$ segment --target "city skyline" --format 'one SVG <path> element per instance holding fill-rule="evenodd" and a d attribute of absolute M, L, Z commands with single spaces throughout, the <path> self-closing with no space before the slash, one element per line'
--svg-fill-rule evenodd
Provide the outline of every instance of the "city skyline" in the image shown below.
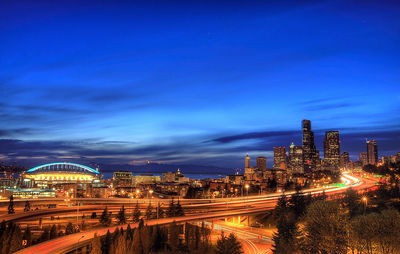
<path fill-rule="evenodd" d="M 0 64 L 0 93 L 3 99 L 0 105 L 0 113 L 3 124 L 0 130 L 0 160 L 32 165 L 58 161 L 95 162 L 109 164 L 144 164 L 147 160 L 165 164 L 211 165 L 226 168 L 243 168 L 243 157 L 248 153 L 254 165 L 256 157 L 267 156 L 267 166 L 271 169 L 273 162 L 273 147 L 285 146 L 287 152 L 292 141 L 298 146 L 302 145 L 301 121 L 306 118 L 312 121 L 316 149 L 323 155 L 324 132 L 340 130 L 341 152 L 348 151 L 351 160 L 357 160 L 360 152 L 366 152 L 366 139 L 375 139 L 379 147 L 379 156 L 397 154 L 400 137 L 398 60 L 399 56 L 397 27 L 400 23 L 394 18 L 399 9 L 398 5 L 369 3 L 355 4 L 328 1 L 323 3 L 311 2 L 296 4 L 286 2 L 271 4 L 256 2 L 252 5 L 232 4 L 229 8 L 222 3 L 165 5 L 153 9 L 152 5 L 61 3 L 54 7 L 50 2 L 35 5 L 22 1 L 4 4 L 0 34 L 4 39 L 0 45 L 2 57 Z"/>

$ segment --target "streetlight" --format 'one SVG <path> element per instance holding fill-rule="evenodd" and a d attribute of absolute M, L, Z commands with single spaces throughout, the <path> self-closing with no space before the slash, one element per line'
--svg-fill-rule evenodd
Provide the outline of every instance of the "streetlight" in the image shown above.
<path fill-rule="evenodd" d="M 248 194 L 249 184 L 247 184 L 245 186 L 247 195 L 246 198 L 248 203 Z M 250 226 L 250 216 L 249 214 L 247 218 L 248 226 Z"/>
<path fill-rule="evenodd" d="M 150 196 L 151 199 L 152 197 L 153 190 L 151 189 L 149 190 Z"/>
<path fill-rule="evenodd" d="M 76 253 L 78 253 L 79 242 L 81 239 L 85 237 L 85 235 L 82 235 L 78 240 L 76 248 Z"/>
<path fill-rule="evenodd" d="M 368 200 L 366 196 L 365 195 L 362 199 L 362 200 L 364 203 L 364 214 L 365 216 L 367 204 Z"/>

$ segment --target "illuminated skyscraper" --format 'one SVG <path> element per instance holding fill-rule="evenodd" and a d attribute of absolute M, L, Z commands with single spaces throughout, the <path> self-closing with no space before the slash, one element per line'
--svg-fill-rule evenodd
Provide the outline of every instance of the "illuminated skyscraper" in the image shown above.
<path fill-rule="evenodd" d="M 367 152 L 360 152 L 359 155 L 359 160 L 362 164 L 362 166 L 367 165 L 368 163 Z"/>
<path fill-rule="evenodd" d="M 287 168 L 286 153 L 286 147 L 274 147 L 274 163 L 273 168 L 276 169 L 285 169 Z"/>
<path fill-rule="evenodd" d="M 375 165 L 376 165 L 378 161 L 378 157 L 377 144 L 375 140 L 367 140 L 367 156 L 368 164 Z"/>
<path fill-rule="evenodd" d="M 348 169 L 349 161 L 349 153 L 347 152 L 343 152 L 340 157 L 340 168 L 344 169 Z"/>
<path fill-rule="evenodd" d="M 302 121 L 302 125 L 303 137 L 302 142 L 304 161 L 305 168 L 312 171 L 316 169 L 316 159 L 317 161 L 316 154 L 316 148 L 314 142 L 314 134 L 311 128 L 311 121 L 309 120 L 304 120 Z"/>
<path fill-rule="evenodd" d="M 338 172 L 340 164 L 340 149 L 339 132 L 337 131 L 328 131 L 325 133 L 324 148 L 324 168 L 330 170 L 334 172 Z"/>
<path fill-rule="evenodd" d="M 257 157 L 256 161 L 258 170 L 265 171 L 266 171 L 267 165 L 267 158 L 265 157 Z"/>
<path fill-rule="evenodd" d="M 247 154 L 245 158 L 245 168 L 250 168 L 250 156 Z"/>
<path fill-rule="evenodd" d="M 293 173 L 300 173 L 300 174 L 304 173 L 304 165 L 303 154 L 303 150 L 302 146 L 295 146 L 293 142 L 292 143 L 289 148 L 289 168 L 292 174 Z"/>

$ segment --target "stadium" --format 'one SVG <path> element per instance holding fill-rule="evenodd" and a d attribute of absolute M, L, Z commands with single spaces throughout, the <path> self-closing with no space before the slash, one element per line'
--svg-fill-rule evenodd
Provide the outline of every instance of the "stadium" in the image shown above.
<path fill-rule="evenodd" d="M 23 174 L 24 181 L 33 181 L 37 184 L 41 185 L 42 184 L 47 185 L 52 184 L 77 183 L 91 183 L 100 173 L 96 170 L 87 166 L 82 165 L 74 163 L 61 162 L 59 163 L 51 163 L 38 166 L 28 170 L 25 172 Z"/>

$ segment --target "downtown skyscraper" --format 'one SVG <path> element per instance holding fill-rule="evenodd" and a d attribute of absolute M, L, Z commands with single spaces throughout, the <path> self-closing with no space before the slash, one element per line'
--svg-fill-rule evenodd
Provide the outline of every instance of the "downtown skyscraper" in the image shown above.
<path fill-rule="evenodd" d="M 375 140 L 368 140 L 366 141 L 367 147 L 367 158 L 368 164 L 375 165 L 377 164 L 378 160 L 378 155 L 377 144 Z"/>
<path fill-rule="evenodd" d="M 338 172 L 340 164 L 340 147 L 339 132 L 337 131 L 328 131 L 325 133 L 324 146 L 324 168 L 333 172 Z"/>
<path fill-rule="evenodd" d="M 302 129 L 303 135 L 302 144 L 304 160 L 304 170 L 307 171 L 315 171 L 317 162 L 317 152 L 316 147 L 314 141 L 314 134 L 311 127 L 311 121 L 309 120 L 304 119 L 302 122 Z"/>

